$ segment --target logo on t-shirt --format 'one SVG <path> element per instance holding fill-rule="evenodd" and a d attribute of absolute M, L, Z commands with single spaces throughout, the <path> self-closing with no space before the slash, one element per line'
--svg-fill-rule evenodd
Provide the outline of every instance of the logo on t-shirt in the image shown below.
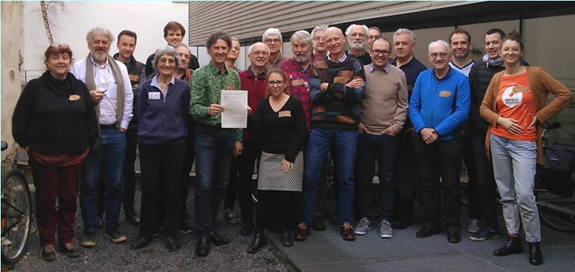
<path fill-rule="evenodd" d="M 522 86 L 518 85 L 511 85 L 507 87 L 506 87 L 502 95 L 502 101 L 507 107 L 512 108 L 516 107 L 516 106 L 520 105 L 523 100 L 523 93 L 524 93 L 529 91 L 527 87 Z"/>

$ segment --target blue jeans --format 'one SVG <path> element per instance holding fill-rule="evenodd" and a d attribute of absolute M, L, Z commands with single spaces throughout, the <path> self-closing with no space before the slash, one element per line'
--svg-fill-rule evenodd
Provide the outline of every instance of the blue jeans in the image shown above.
<path fill-rule="evenodd" d="M 336 157 L 339 185 L 339 200 L 338 211 L 340 223 L 351 223 L 353 219 L 352 216 L 352 209 L 354 193 L 354 179 L 353 172 L 356 154 L 357 131 L 334 130 L 328 129 L 312 129 L 310 135 L 305 157 L 305 164 L 303 190 L 304 199 L 303 216 L 303 223 L 309 225 L 313 222 L 314 207 L 318 180 L 320 175 L 322 165 L 329 150 L 333 144 L 336 152 Z"/>
<path fill-rule="evenodd" d="M 207 237 L 215 224 L 219 207 L 225 195 L 229 179 L 229 175 L 236 134 L 236 131 L 232 129 L 214 129 L 209 131 L 199 130 L 195 130 L 196 174 L 196 186 L 194 203 L 195 207 L 196 227 L 198 237 L 203 238 Z"/>
<path fill-rule="evenodd" d="M 537 207 L 533 191 L 536 168 L 537 148 L 535 142 L 511 140 L 491 134 L 490 143 L 493 165 L 494 176 L 503 206 L 503 214 L 508 234 L 520 234 L 520 227 L 522 222 L 527 241 L 533 243 L 540 242 L 541 238 L 540 224 Z"/>
<path fill-rule="evenodd" d="M 106 229 L 113 227 L 119 227 L 118 219 L 122 201 L 122 187 L 123 169 L 126 146 L 126 134 L 121 132 L 115 128 L 105 128 L 100 131 L 100 146 L 96 149 L 90 151 L 85 161 L 82 176 L 80 194 L 80 204 L 84 226 L 84 232 L 89 233 L 95 233 L 98 226 L 98 182 L 102 173 L 105 186 L 105 225 Z"/>
<path fill-rule="evenodd" d="M 385 220 L 390 221 L 393 213 L 393 207 L 395 191 L 393 178 L 397 155 L 398 145 L 396 137 L 384 134 L 380 135 L 372 135 L 365 133 L 360 133 L 358 137 L 357 151 L 356 176 L 356 182 L 359 200 L 358 205 L 360 217 L 366 217 L 371 221 L 370 207 L 373 199 L 374 193 L 372 182 L 375 172 L 375 162 L 377 157 L 378 167 L 379 188 L 378 191 L 378 222 Z"/>

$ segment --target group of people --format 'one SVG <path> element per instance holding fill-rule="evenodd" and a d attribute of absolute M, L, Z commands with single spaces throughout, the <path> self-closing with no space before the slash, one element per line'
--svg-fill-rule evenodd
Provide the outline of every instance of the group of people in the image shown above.
<path fill-rule="evenodd" d="M 417 36 L 410 30 L 400 27 L 389 41 L 377 27 L 353 24 L 345 30 L 321 25 L 309 32 L 298 30 L 290 38 L 294 58 L 286 58 L 281 51 L 283 40 L 280 30 L 271 27 L 248 50 L 249 67 L 243 72 L 234 65 L 239 55 L 239 41 L 221 30 L 208 36 L 206 46 L 211 62 L 202 68 L 182 40 L 186 30 L 178 22 L 169 22 L 163 30 L 167 45 L 150 56 L 145 65 L 133 59 L 137 35 L 128 29 L 118 34 L 118 55 L 108 55 L 114 37 L 107 29 L 93 28 L 86 37 L 90 52 L 86 58 L 72 65 L 72 52 L 66 44 L 50 44 L 45 53 L 46 73 L 26 85 L 13 115 L 13 135 L 18 144 L 29 153 L 36 187 L 37 219 L 44 260 L 56 260 L 54 233 L 57 227 L 59 251 L 69 257 L 81 256 L 72 239 L 78 191 L 84 228 L 81 246 L 93 248 L 102 210 L 106 237 L 116 244 L 127 241 L 118 224 L 122 201 L 127 222 L 140 225 L 139 236 L 130 243 L 133 250 L 147 246 L 160 231 L 164 231 L 167 250 L 179 250 L 178 232 L 192 232 L 185 221 L 189 174 L 195 158 L 196 171 L 194 206 L 197 257 L 209 255 L 211 243 L 219 247 L 230 242 L 215 231 L 220 205 L 224 201 L 226 220 L 233 225 L 239 221 L 233 207 L 237 195 L 241 216 L 241 235 L 254 237 L 247 251 L 254 254 L 266 245 L 265 227 L 280 233 L 282 246 L 293 246 L 293 241 L 305 241 L 313 229 L 320 232 L 326 229 L 322 219 L 326 209 L 326 164 L 334 163 L 336 209 L 332 219 L 344 240 L 353 241 L 377 225 L 380 238 L 393 238 L 393 230 L 410 227 L 415 203 L 423 205 L 423 225 L 415 237 L 426 238 L 446 230 L 448 243 L 461 242 L 460 172 L 462 156 L 470 174 L 469 227 L 472 242 L 498 238 L 496 188 L 500 194 L 508 237 L 507 244 L 493 252 L 497 257 L 523 252 L 520 230 L 522 224 L 529 247 L 529 263 L 536 265 L 543 262 L 538 214 L 533 193 L 535 166 L 541 159 L 541 125 L 567 106 L 572 98 L 571 91 L 540 68 L 529 66 L 523 61 L 524 46 L 515 31 L 508 36 L 499 29 L 489 29 L 484 38 L 486 53 L 480 61 L 470 59 L 471 35 L 457 27 L 447 41 L 438 40 L 428 44 L 429 70 L 413 56 Z M 222 128 L 221 90 L 247 90 L 247 128 Z M 134 161 L 137 147 L 140 157 L 142 193 L 140 219 L 134 209 Z M 255 216 L 252 198 L 252 174 L 257 163 L 257 203 Z M 379 183 L 373 191 L 376 161 Z M 374 198 L 377 202 L 377 214 L 372 214 Z M 556 97 L 546 105 L 549 93 Z M 326 162 L 328 151 L 334 162 Z"/>

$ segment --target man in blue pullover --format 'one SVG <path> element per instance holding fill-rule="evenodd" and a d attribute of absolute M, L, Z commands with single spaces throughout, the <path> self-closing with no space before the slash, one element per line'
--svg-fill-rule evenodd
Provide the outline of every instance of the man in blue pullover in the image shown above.
<path fill-rule="evenodd" d="M 429 60 L 433 68 L 420 73 L 415 83 L 409 106 L 409 115 L 419 140 L 415 141 L 415 147 L 420 172 L 421 192 L 424 204 L 424 227 L 416 233 L 416 237 L 425 238 L 440 232 L 442 220 L 448 232 L 447 238 L 450 243 L 460 243 L 460 214 L 461 210 L 459 181 L 460 175 L 462 142 L 461 137 L 462 125 L 468 116 L 470 101 L 470 91 L 467 76 L 451 68 L 448 63 L 451 58 L 450 45 L 442 39 L 428 44 Z"/>

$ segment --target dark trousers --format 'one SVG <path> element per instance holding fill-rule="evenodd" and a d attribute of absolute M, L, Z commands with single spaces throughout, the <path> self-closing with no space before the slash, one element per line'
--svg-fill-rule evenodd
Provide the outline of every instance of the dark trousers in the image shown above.
<path fill-rule="evenodd" d="M 231 168 L 229 181 L 224 202 L 224 207 L 227 209 L 233 209 L 237 194 L 241 213 L 241 217 L 243 222 L 253 221 L 254 216 L 253 212 L 252 189 L 256 184 L 252 179 L 256 160 L 258 160 L 261 155 L 261 147 L 259 142 L 244 142 L 243 144 L 244 148 L 241 154 L 232 160 L 232 164 Z"/>
<path fill-rule="evenodd" d="M 289 228 L 292 220 L 293 209 L 299 209 L 298 201 L 301 197 L 301 192 L 287 191 L 278 191 L 258 190 L 258 196 L 256 225 L 257 229 L 262 230 L 266 227 L 270 219 L 274 218 L 276 214 L 279 216 L 279 225 L 283 228 Z"/>
<path fill-rule="evenodd" d="M 180 207 L 181 217 L 181 221 L 184 221 L 186 217 L 187 200 L 189 192 L 189 186 L 188 188 L 189 181 L 189 177 L 191 169 L 192 169 L 195 157 L 194 138 L 194 132 L 192 122 L 189 122 L 187 127 L 188 129 L 188 135 L 186 139 L 186 152 L 184 168 L 182 172 L 183 176 L 181 180 L 180 191 L 180 201 L 181 209 Z"/>
<path fill-rule="evenodd" d="M 496 192 L 497 186 L 494 178 L 493 165 L 486 155 L 485 140 L 485 134 L 482 135 L 473 135 L 472 142 L 473 152 L 477 178 L 477 183 L 478 197 L 480 202 L 481 212 L 483 216 L 483 220 L 484 226 L 488 226 L 495 230 L 498 228 L 497 217 L 497 190 Z"/>
<path fill-rule="evenodd" d="M 365 133 L 360 133 L 358 137 L 356 167 L 356 185 L 358 193 L 358 207 L 360 217 L 366 217 L 371 221 L 371 217 L 370 208 L 374 197 L 374 193 L 378 194 L 378 212 L 377 221 L 390 220 L 393 212 L 394 197 L 395 193 L 394 188 L 393 174 L 397 156 L 397 141 L 396 137 L 387 135 L 372 135 Z M 378 163 L 378 171 L 379 185 L 376 192 L 373 189 L 372 182 L 375 172 L 375 166 L 376 158 Z"/>
<path fill-rule="evenodd" d="M 414 206 L 416 198 L 419 194 L 419 169 L 414 142 L 419 140 L 412 134 L 412 129 L 407 129 L 409 130 L 402 131 L 396 136 L 398 141 L 398 154 L 396 164 L 394 177 L 395 183 L 395 198 L 394 213 L 393 217 L 395 221 L 408 225 L 410 225 L 412 221 L 412 216 L 414 212 Z"/>
<path fill-rule="evenodd" d="M 463 143 L 462 152 L 463 157 L 463 161 L 467 170 L 468 176 L 468 192 L 469 196 L 468 203 L 468 218 L 474 218 L 480 220 L 482 217 L 482 211 L 478 187 L 476 167 L 473 150 L 472 143 L 472 135 L 464 134 L 462 136 Z"/>
<path fill-rule="evenodd" d="M 453 140 L 439 141 L 431 144 L 427 144 L 421 139 L 415 142 L 415 148 L 417 152 L 420 171 L 421 183 L 420 182 L 424 209 L 424 226 L 433 230 L 440 230 L 442 219 L 448 231 L 460 231 L 461 194 L 460 189 L 460 174 L 461 160 L 462 138 L 452 139 Z"/>
<path fill-rule="evenodd" d="M 55 235 L 56 227 L 58 230 L 58 239 L 61 246 L 66 243 L 73 242 L 75 219 L 77 208 L 77 200 L 79 189 L 79 182 L 81 175 L 81 163 L 75 165 L 63 167 L 50 167 L 37 162 L 30 156 L 30 164 L 34 178 L 36 206 L 36 216 L 41 246 L 55 245 Z M 56 209 L 56 201 L 58 201 L 58 206 Z"/>
<path fill-rule="evenodd" d="M 135 174 L 135 167 L 137 144 L 138 137 L 137 134 L 137 129 L 128 129 L 126 133 L 126 141 L 127 145 L 124 166 L 124 171 L 123 194 L 123 210 L 127 213 L 134 212 L 134 200 L 136 187 Z"/>
<path fill-rule="evenodd" d="M 165 231 L 168 236 L 177 236 L 180 217 L 180 204 L 179 193 L 186 151 L 186 145 L 184 144 L 166 146 L 158 145 L 150 145 L 140 143 L 140 157 L 142 180 L 142 191 L 140 237 L 151 238 L 158 223 L 156 221 L 156 212 L 158 199 L 164 199 L 165 223 Z M 163 194 L 159 194 L 160 188 L 163 188 Z"/>

